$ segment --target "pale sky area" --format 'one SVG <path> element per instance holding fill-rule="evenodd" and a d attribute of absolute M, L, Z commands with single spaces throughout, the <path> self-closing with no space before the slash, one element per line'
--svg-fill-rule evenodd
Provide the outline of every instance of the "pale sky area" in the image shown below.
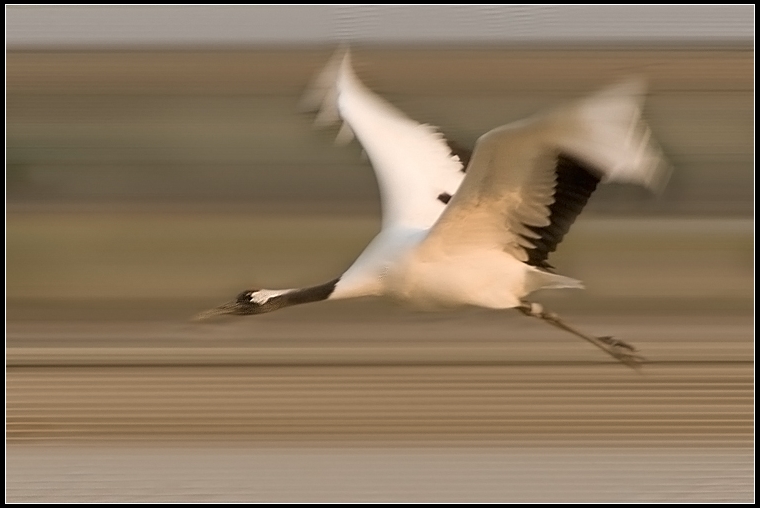
<path fill-rule="evenodd" d="M 342 41 L 356 43 L 519 43 L 524 42 L 615 43 L 660 42 L 683 43 L 751 43 L 754 39 L 754 4 L 741 5 L 630 5 L 626 6 L 566 5 L 345 5 L 183 6 L 6 6 L 6 45 L 8 49 L 32 47 L 71 46 L 213 45 L 300 44 L 334 43 Z"/>

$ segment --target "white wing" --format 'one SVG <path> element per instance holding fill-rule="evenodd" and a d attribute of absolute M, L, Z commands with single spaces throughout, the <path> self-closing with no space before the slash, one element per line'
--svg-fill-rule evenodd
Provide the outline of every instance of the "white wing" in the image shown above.
<path fill-rule="evenodd" d="M 615 181 L 641 184 L 657 190 L 665 186 L 671 170 L 664 162 L 660 150 L 650 138 L 650 131 L 641 119 L 641 107 L 644 89 L 640 82 L 629 82 L 545 115 L 497 128 L 483 135 L 477 142 L 462 185 L 419 249 L 445 252 L 460 248 L 501 248 L 519 260 L 540 268 L 548 269 L 547 255 L 554 251 L 600 181 Z"/>
<path fill-rule="evenodd" d="M 365 87 L 354 74 L 347 51 L 337 53 L 318 77 L 303 99 L 304 106 L 319 110 L 316 121 L 317 125 L 327 125 L 344 120 L 337 140 L 349 140 L 352 134 L 356 136 L 370 159 L 380 187 L 383 215 L 383 228 L 396 225 L 427 229 L 437 220 L 449 200 L 456 192 L 464 176 L 464 167 L 458 156 L 454 155 L 441 134 L 432 127 L 415 122 Z"/>

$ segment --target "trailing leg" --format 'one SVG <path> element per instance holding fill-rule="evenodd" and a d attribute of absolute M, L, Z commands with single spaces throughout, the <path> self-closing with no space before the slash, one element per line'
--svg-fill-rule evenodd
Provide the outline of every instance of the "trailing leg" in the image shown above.
<path fill-rule="evenodd" d="M 540 304 L 527 302 L 523 302 L 517 309 L 525 315 L 535 317 L 543 320 L 556 327 L 569 332 L 591 343 L 616 359 L 629 366 L 635 368 L 639 366 L 644 359 L 641 355 L 637 354 L 637 350 L 632 346 L 625 342 L 609 336 L 597 337 L 585 334 L 561 320 L 557 314 L 545 311 Z"/>

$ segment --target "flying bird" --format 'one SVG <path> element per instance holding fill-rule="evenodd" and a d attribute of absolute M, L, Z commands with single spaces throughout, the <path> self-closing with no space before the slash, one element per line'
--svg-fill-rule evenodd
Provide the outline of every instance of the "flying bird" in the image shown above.
<path fill-rule="evenodd" d="M 292 289 L 251 289 L 241 292 L 235 300 L 197 315 L 198 320 L 222 314 L 248 315 L 261 314 L 297 304 L 369 296 L 388 296 L 421 307 L 477 306 L 493 309 L 514 309 L 583 338 L 625 364 L 635 366 L 643 359 L 633 346 L 611 337 L 597 337 L 581 332 L 541 306 L 526 299 L 533 291 L 550 288 L 582 288 L 582 282 L 556 273 L 548 261 L 600 182 L 628 182 L 659 190 L 666 184 L 670 170 L 641 115 L 645 86 L 638 80 L 627 81 L 591 96 L 539 115 L 490 130 L 478 139 L 472 152 L 448 143 L 436 129 L 413 120 L 365 87 L 353 72 L 348 51 L 339 51 L 319 74 L 303 99 L 306 106 L 317 111 L 316 125 L 341 125 L 337 140 L 357 139 L 370 159 L 379 184 L 382 207 L 382 229 L 344 274 L 318 286 Z"/>

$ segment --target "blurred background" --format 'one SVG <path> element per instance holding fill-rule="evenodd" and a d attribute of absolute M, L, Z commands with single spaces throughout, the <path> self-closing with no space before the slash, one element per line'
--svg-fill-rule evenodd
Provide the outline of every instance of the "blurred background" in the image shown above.
<path fill-rule="evenodd" d="M 102 439 L 179 441 L 205 458 L 230 446 L 196 447 L 217 439 L 292 450 L 293 443 L 392 444 L 408 453 L 418 447 L 476 446 L 478 450 L 516 446 L 595 445 L 725 450 L 726 475 L 700 470 L 661 486 L 663 496 L 710 479 L 715 491 L 734 500 L 751 499 L 754 374 L 754 6 L 467 6 L 6 7 L 6 439 L 9 446 L 7 500 L 103 499 L 88 489 L 61 490 L 73 468 L 86 480 L 109 468 L 81 451 Z M 645 115 L 675 170 L 669 185 L 660 197 L 622 184 L 600 187 L 552 259 L 559 272 L 585 281 L 586 291 L 546 292 L 537 298 L 586 331 L 617 335 L 639 347 L 650 362 L 640 376 L 611 361 L 586 343 L 522 316 L 471 309 L 448 314 L 417 313 L 376 299 L 314 304 L 262 316 L 196 326 L 188 318 L 250 287 L 292 287 L 321 283 L 343 272 L 379 229 L 379 198 L 374 176 L 358 145 L 335 146 L 335 131 L 315 131 L 312 117 L 299 110 L 299 96 L 339 43 L 351 43 L 357 74 L 368 86 L 416 120 L 438 126 L 449 139 L 469 148 L 483 132 L 637 74 L 650 83 Z M 385 497 L 336 483 L 317 495 L 303 486 L 304 500 L 548 500 L 522 480 L 510 486 L 525 497 L 505 497 L 503 476 L 474 476 L 471 470 L 438 472 L 454 486 L 435 497 L 411 494 L 436 491 L 432 475 L 403 486 L 389 479 Z M 587 489 L 558 491 L 561 500 L 656 500 L 590 483 Z M 291 487 L 261 491 L 242 478 L 224 498 L 221 486 L 212 499 L 282 499 Z M 112 477 L 100 477 L 101 495 L 123 501 L 115 465 Z M 175 500 L 178 492 L 153 478 L 134 479 Z M 364 459 L 332 457 L 349 471 Z M 463 482 L 478 477 L 480 498 Z M 674 470 L 671 456 L 655 460 Z"/>

